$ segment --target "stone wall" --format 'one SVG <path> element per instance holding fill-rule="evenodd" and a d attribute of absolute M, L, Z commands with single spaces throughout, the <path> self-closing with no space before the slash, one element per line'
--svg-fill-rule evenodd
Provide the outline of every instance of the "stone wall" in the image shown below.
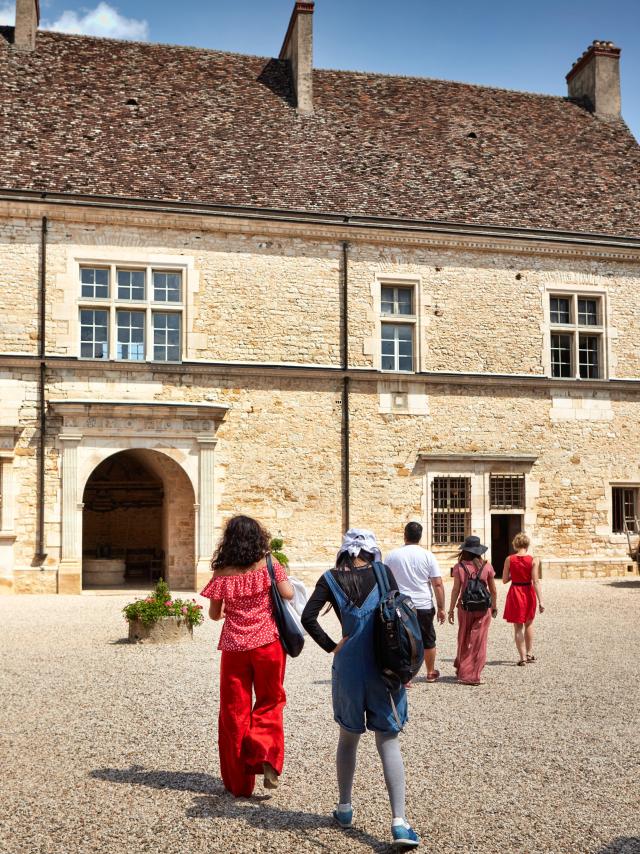
<path fill-rule="evenodd" d="M 215 441 L 214 532 L 216 540 L 229 516 L 242 511 L 260 517 L 274 534 L 281 534 L 294 571 L 310 582 L 334 560 L 342 528 L 341 376 L 320 366 L 340 366 L 341 235 L 316 232 L 308 238 L 291 226 L 274 228 L 179 220 L 68 212 L 50 220 L 47 262 L 48 364 L 46 393 L 48 401 L 135 401 L 221 405 L 229 410 L 219 425 L 206 430 Z M 430 538 L 430 483 L 435 474 L 457 473 L 472 478 L 472 530 L 486 540 L 491 535 L 486 480 L 492 470 L 524 472 L 528 481 L 525 523 L 548 576 L 627 573 L 626 538 L 611 533 L 611 482 L 640 484 L 640 461 L 636 437 L 640 400 L 637 390 L 625 384 L 552 383 L 545 379 L 545 308 L 548 290 L 560 285 L 606 292 L 609 363 L 613 377 L 640 377 L 638 285 L 640 262 L 611 254 L 609 261 L 586 250 L 536 252 L 512 245 L 507 248 L 404 244 L 381 237 L 351 241 L 349 269 L 350 367 L 375 369 L 379 355 L 379 290 L 381 281 L 414 283 L 418 293 L 419 366 L 434 376 L 350 373 L 350 524 L 374 528 L 385 551 L 399 544 L 406 521 L 421 519 Z M 37 363 L 6 354 L 37 354 L 35 328 L 39 238 L 39 221 L 13 217 L 0 226 L 0 284 L 11 296 L 0 336 L 0 428 L 15 431 L 2 465 L 12 465 L 14 540 L 0 538 L 0 588 L 55 592 L 61 557 L 62 481 L 62 419 L 49 417 L 46 440 L 45 515 L 46 559 L 35 562 L 38 428 L 37 413 Z M 180 367 L 77 361 L 78 259 L 164 265 L 169 258 L 184 265 L 188 289 L 185 310 L 187 360 Z M 198 449 L 196 432 L 164 437 L 136 416 L 120 430 L 94 435 L 96 466 L 106 454 L 130 448 L 142 448 L 165 484 L 165 532 L 171 584 L 188 587 L 195 583 Z M 316 372 L 265 367 L 275 361 L 316 367 Z M 449 547 L 436 549 L 444 569 L 449 567 L 455 552 Z M 499 379 L 496 375 L 528 374 L 535 382 Z M 255 369 L 233 368 L 237 362 L 256 362 Z M 532 458 L 516 470 L 508 461 Z M 485 374 L 481 382 L 465 374 Z"/>

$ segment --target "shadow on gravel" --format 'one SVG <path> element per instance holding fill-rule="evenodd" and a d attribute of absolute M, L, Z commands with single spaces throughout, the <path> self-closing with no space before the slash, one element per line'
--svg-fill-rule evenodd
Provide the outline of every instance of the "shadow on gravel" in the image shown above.
<path fill-rule="evenodd" d="M 303 811 L 281 809 L 267 804 L 262 798 L 258 804 L 256 798 L 236 799 L 225 792 L 213 796 L 196 798 L 186 814 L 190 818 L 234 818 L 243 820 L 252 827 L 262 830 L 298 833 L 305 838 L 310 830 L 319 829 L 334 829 L 352 841 L 368 845 L 376 852 L 384 852 L 392 850 L 389 846 L 372 836 L 356 828 L 341 831 L 331 817 Z M 318 850 L 335 851 L 335 845 L 314 838 L 313 844 Z"/>
<path fill-rule="evenodd" d="M 169 789 L 192 792 L 200 794 L 211 794 L 224 792 L 222 781 L 218 778 L 204 773 L 145 770 L 143 766 L 134 765 L 127 769 L 118 769 L 110 768 L 96 769 L 90 772 L 90 777 L 108 782 L 123 783 L 146 786 L 159 789 Z"/>
<path fill-rule="evenodd" d="M 622 589 L 636 588 L 640 588 L 640 578 L 635 580 L 629 580 L 613 581 L 605 582 L 606 586 Z"/>
<path fill-rule="evenodd" d="M 597 854 L 638 854 L 640 851 L 640 837 L 618 837 L 602 848 L 597 851 Z"/>

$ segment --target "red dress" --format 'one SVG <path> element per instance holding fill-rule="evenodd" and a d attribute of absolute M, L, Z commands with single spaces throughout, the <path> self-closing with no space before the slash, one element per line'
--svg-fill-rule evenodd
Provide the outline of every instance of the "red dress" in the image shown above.
<path fill-rule="evenodd" d="M 529 555 L 519 555 L 515 554 L 510 556 L 510 567 L 511 585 L 507 595 L 504 613 L 504 619 L 511 623 L 525 623 L 533 620 L 536 612 L 537 597 L 532 582 L 533 557 Z"/>

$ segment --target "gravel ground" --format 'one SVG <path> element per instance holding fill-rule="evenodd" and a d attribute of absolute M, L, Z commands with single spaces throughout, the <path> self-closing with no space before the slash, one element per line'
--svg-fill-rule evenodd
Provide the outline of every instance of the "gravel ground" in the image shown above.
<path fill-rule="evenodd" d="M 339 830 L 328 817 L 335 801 L 334 752 L 337 733 L 330 707 L 330 658 L 309 641 L 301 657 L 288 664 L 286 724 L 287 757 L 281 789 L 267 796 L 259 781 L 254 798 L 236 801 L 225 793 L 219 778 L 216 742 L 218 654 L 215 650 L 219 626 L 206 621 L 192 643 L 160 647 L 128 645 L 120 609 L 132 596 L 0 597 L 3 702 L 0 717 L 1 782 L 0 843 L 1 854 L 104 854 L 202 852 L 380 852 L 388 850 L 390 815 L 379 762 L 371 735 L 362 741 L 354 794 L 355 824 L 351 831 Z M 455 632 L 451 626 L 440 630 L 442 682 L 430 686 L 420 677 L 410 693 L 410 722 L 402 739 L 407 771 L 407 815 L 423 838 L 425 852 L 627 854 L 640 851 L 640 723 L 639 718 L 640 580 L 545 582 L 548 611 L 537 621 L 539 663 L 518 669 L 510 629 L 500 617 L 491 627 L 486 683 L 478 688 L 456 685 L 451 677 Z"/>

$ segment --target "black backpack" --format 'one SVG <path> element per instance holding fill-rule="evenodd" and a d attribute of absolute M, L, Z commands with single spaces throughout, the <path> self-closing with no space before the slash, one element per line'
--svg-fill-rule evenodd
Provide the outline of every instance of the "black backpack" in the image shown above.
<path fill-rule="evenodd" d="M 381 596 L 376 613 L 374 628 L 374 647 L 376 661 L 386 685 L 392 691 L 409 682 L 419 671 L 424 659 L 424 648 L 415 605 L 410 598 L 396 590 L 390 590 L 386 569 L 383 563 L 375 562 L 373 568 Z"/>
<path fill-rule="evenodd" d="M 461 598 L 461 608 L 470 612 L 475 612 L 486 611 L 491 605 L 491 596 L 486 584 L 481 578 L 481 574 L 484 567 L 484 563 L 479 569 L 476 566 L 476 573 L 473 577 L 461 561 L 460 564 L 467 575 L 468 581 Z"/>

